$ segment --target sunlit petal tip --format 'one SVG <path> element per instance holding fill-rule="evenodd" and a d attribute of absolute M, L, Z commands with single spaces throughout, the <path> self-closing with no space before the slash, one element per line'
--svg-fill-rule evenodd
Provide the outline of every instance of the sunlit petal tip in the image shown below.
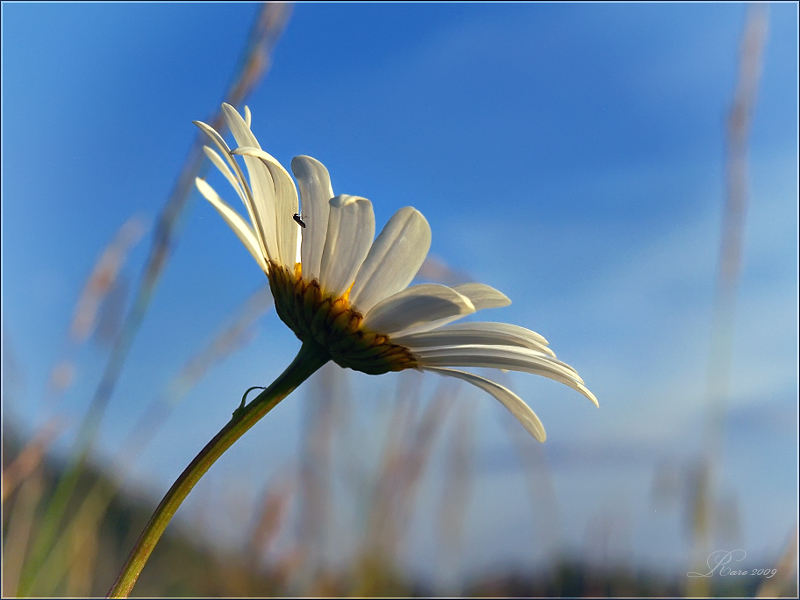
<path fill-rule="evenodd" d="M 213 202 L 219 198 L 212 186 L 204 179 L 196 176 L 195 180 L 195 184 L 198 190 L 206 198 Z"/>
<path fill-rule="evenodd" d="M 219 133 L 214 129 L 212 127 L 201 121 L 193 121 L 193 124 L 196 126 L 215 142 L 215 144 L 226 152 L 230 152 L 230 149 L 227 144 Z"/>
<path fill-rule="evenodd" d="M 587 388 L 582 384 L 580 385 L 581 391 L 595 406 L 599 408 L 599 403 L 597 399 L 593 393 Z"/>
<path fill-rule="evenodd" d="M 453 289 L 466 296 L 472 301 L 475 306 L 476 310 L 504 307 L 511 304 L 511 300 L 503 293 L 488 285 L 481 283 L 468 283 L 466 284 L 456 285 Z"/>
<path fill-rule="evenodd" d="M 214 130 L 209 125 L 202 121 L 198 120 L 193 120 L 192 123 L 193 124 L 200 129 L 205 132 L 209 130 Z"/>
<path fill-rule="evenodd" d="M 371 203 L 368 199 L 361 197 L 344 194 L 341 194 L 330 199 L 329 203 L 333 207 L 337 208 L 341 208 L 358 202 L 367 203 L 371 206 Z"/>
<path fill-rule="evenodd" d="M 299 155 L 292 158 L 291 165 L 292 169 L 299 178 L 300 174 L 296 171 L 302 169 L 305 170 L 310 170 L 321 167 L 327 171 L 322 162 L 308 155 Z"/>
<path fill-rule="evenodd" d="M 430 347 L 416 347 L 411 350 L 421 367 L 468 367 L 506 369 L 524 372 L 545 377 L 561 383 L 578 391 L 592 401 L 596 400 L 572 367 L 541 352 L 522 347 L 475 344 L 465 345 Z M 395 342 L 400 343 L 406 341 L 401 338 Z"/>
<path fill-rule="evenodd" d="M 223 114 L 229 126 L 233 131 L 234 125 L 240 123 L 246 125 L 246 121 L 245 120 L 236 109 L 235 107 L 228 103 L 223 103 L 222 106 Z"/>
<path fill-rule="evenodd" d="M 452 369 L 423 367 L 423 370 L 428 370 L 446 376 L 457 378 L 467 382 L 487 392 L 503 404 L 523 426 L 537 441 L 542 442 L 546 440 L 545 428 L 536 414 L 519 396 L 507 388 L 486 378 L 467 372 Z"/>
<path fill-rule="evenodd" d="M 270 170 L 275 169 L 280 172 L 281 177 L 290 184 L 292 189 L 294 189 L 294 185 L 288 172 L 280 163 L 278 160 L 268 153 L 260 148 L 249 146 L 244 146 L 231 150 L 232 154 L 244 156 L 251 156 L 262 160 Z M 296 190 L 294 194 L 296 197 Z"/>
<path fill-rule="evenodd" d="M 301 155 L 293 158 L 291 162 L 291 168 L 301 187 L 301 194 L 306 194 L 319 195 L 326 202 L 334 195 L 332 191 L 330 176 L 328 171 L 324 164 L 310 156 Z"/>

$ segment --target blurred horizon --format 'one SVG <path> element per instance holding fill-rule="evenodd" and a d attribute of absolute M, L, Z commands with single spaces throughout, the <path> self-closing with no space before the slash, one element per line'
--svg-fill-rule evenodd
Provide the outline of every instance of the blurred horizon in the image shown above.
<path fill-rule="evenodd" d="M 545 335 L 558 357 L 576 368 L 601 403 L 598 411 L 572 389 L 523 373 L 492 374 L 530 404 L 547 428 L 548 440 L 540 446 L 488 395 L 413 372 L 374 377 L 341 371 L 341 400 L 330 438 L 330 509 L 337 529 L 326 534 L 322 561 L 344 561 L 361 542 L 370 490 L 393 435 L 408 432 L 395 421 L 407 390 L 418 390 L 406 418 L 419 426 L 442 406 L 396 551 L 403 567 L 446 588 L 469 575 L 511 565 L 531 572 L 565 556 L 680 576 L 693 567 L 689 496 L 706 440 L 706 388 L 726 186 L 726 122 L 734 97 L 747 4 L 295 4 L 263 78 L 247 100 L 261 146 L 287 167 L 295 154 L 313 155 L 330 169 L 334 191 L 371 199 L 378 232 L 397 209 L 411 204 L 426 216 L 434 234 L 426 278 L 465 277 L 491 285 L 510 297 L 513 305 L 479 314 L 479 320 L 515 323 Z M 3 3 L 2 202 L 3 420 L 31 439 L 56 413 L 64 427 L 51 454 L 64 461 L 107 362 L 109 342 L 141 279 L 156 222 L 197 134 L 191 120 L 207 120 L 220 108 L 260 4 L 45 4 Z M 770 4 L 768 32 L 747 150 L 748 196 L 731 352 L 731 371 L 720 466 L 715 485 L 721 520 L 713 549 L 744 548 L 750 569 L 772 567 L 786 549 L 798 521 L 798 95 L 798 12 L 795 4 Z M 269 384 L 292 360 L 300 344 L 269 307 L 245 304 L 267 283 L 255 263 L 213 208 L 194 191 L 177 239 L 92 447 L 92 462 L 109 466 L 132 427 L 154 399 L 173 398 L 174 407 L 125 480 L 125 489 L 158 500 L 193 457 L 227 420 L 249 386 Z M 226 549 L 243 546 L 263 490 L 314 453 L 306 446 L 326 389 L 320 372 L 232 448 L 197 486 L 175 519 L 194 528 L 205 513 L 207 537 Z M 117 284 L 99 307 L 99 326 L 90 343 L 68 341 L 75 307 L 99 257 L 134 215 L 142 237 L 125 241 Z M 447 550 L 440 505 L 451 489 L 463 492 L 462 529 Z M 182 368 L 238 318 L 244 319 L 231 337 L 181 380 Z M 48 387 L 53 367 L 68 358 L 76 365 L 63 395 L 55 401 Z M 275 552 L 288 551 L 304 534 L 293 505 Z M 452 443 L 467 436 L 468 484 L 454 480 Z M 222 177 L 212 172 L 208 181 L 233 205 L 234 196 Z"/>

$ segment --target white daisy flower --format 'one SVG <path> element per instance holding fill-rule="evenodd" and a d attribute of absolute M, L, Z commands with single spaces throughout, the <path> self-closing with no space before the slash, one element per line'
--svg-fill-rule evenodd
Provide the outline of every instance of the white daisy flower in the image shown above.
<path fill-rule="evenodd" d="M 196 179 L 198 189 L 231 227 L 269 279 L 277 313 L 303 343 L 315 345 L 340 366 L 372 374 L 415 368 L 461 379 L 484 390 L 501 402 L 539 442 L 545 440 L 545 431 L 538 417 L 521 398 L 505 387 L 486 378 L 449 367 L 483 367 L 528 372 L 562 382 L 598 404 L 575 369 L 557 359 L 543 336 L 522 327 L 503 323 L 476 322 L 449 324 L 481 309 L 505 306 L 511 301 L 498 290 L 477 282 L 451 287 L 435 284 L 409 286 L 426 257 L 431 243 L 431 228 L 421 213 L 412 207 L 401 208 L 388 222 L 376 239 L 372 203 L 363 197 L 334 194 L 327 169 L 318 161 L 305 155 L 294 158 L 291 165 L 299 185 L 303 211 L 299 213 L 297 192 L 291 176 L 272 156 L 262 150 L 250 128 L 250 112 L 245 108 L 245 119 L 227 103 L 222 108 L 238 147 L 232 151 L 217 132 L 204 123 L 195 122 L 211 139 L 219 152 L 206 146 L 205 153 L 235 189 L 246 208 L 252 227 L 202 179 Z M 242 155 L 250 177 L 246 177 L 234 156 Z"/>

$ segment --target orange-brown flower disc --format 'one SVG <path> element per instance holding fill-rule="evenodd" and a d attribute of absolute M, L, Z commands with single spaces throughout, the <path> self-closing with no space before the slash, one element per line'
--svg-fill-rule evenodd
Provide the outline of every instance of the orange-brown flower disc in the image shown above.
<path fill-rule="evenodd" d="M 316 280 L 307 283 L 284 267 L 270 262 L 268 275 L 277 313 L 281 319 L 303 343 L 314 342 L 328 353 L 333 361 L 341 366 L 370 374 L 379 374 L 416 367 L 417 363 L 410 351 L 405 347 L 391 343 L 388 336 L 362 328 L 363 316 L 353 308 L 346 297 L 336 297 L 323 291 Z"/>

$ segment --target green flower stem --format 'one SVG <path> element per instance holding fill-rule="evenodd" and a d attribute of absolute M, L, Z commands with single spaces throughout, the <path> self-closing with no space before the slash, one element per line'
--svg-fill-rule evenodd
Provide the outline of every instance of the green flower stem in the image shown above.
<path fill-rule="evenodd" d="M 195 485 L 217 459 L 237 440 L 282 400 L 329 360 L 327 353 L 314 343 L 304 343 L 294 361 L 271 385 L 248 404 L 235 410 L 232 418 L 195 458 L 183 472 L 164 497 L 140 536 L 126 563 L 107 597 L 112 598 L 127 598 L 159 539 L 178 508 Z"/>

